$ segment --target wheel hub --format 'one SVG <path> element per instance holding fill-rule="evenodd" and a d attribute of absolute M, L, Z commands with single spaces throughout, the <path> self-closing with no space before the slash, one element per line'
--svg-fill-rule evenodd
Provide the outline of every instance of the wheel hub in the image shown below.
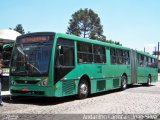
<path fill-rule="evenodd" d="M 127 84 L 125 78 L 123 81 L 123 88 L 126 88 Z"/>
<path fill-rule="evenodd" d="M 86 84 L 82 84 L 80 88 L 81 95 L 82 94 L 87 94 L 87 88 Z"/>

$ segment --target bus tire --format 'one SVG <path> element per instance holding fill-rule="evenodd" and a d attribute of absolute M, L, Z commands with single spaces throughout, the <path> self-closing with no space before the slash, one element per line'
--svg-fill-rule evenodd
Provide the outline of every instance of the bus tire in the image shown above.
<path fill-rule="evenodd" d="M 78 87 L 78 97 L 79 99 L 83 99 L 87 98 L 87 97 L 89 93 L 89 86 L 88 82 L 84 79 L 80 80 Z"/>
<path fill-rule="evenodd" d="M 147 79 L 147 86 L 150 86 L 151 84 L 151 76 L 149 75 Z"/>
<path fill-rule="evenodd" d="M 127 88 L 127 78 L 124 74 L 121 78 L 121 89 L 124 90 Z"/>

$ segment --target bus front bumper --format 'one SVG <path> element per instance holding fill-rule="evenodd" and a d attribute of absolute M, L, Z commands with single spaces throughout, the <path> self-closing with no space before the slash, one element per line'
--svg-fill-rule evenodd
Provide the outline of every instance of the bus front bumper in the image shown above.
<path fill-rule="evenodd" d="M 24 85 L 20 86 L 15 86 L 17 85 L 13 86 L 10 86 L 10 93 L 14 96 L 45 96 L 50 97 L 54 96 L 54 88 L 53 87 L 45 86 L 24 86 L 26 85 L 22 86 Z"/>

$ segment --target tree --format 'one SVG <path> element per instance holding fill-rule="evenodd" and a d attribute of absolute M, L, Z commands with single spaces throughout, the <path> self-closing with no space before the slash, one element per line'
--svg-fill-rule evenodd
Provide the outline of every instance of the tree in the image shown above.
<path fill-rule="evenodd" d="M 98 14 L 96 14 L 93 10 L 89 9 L 86 8 L 86 9 L 83 10 L 83 9 L 78 10 L 78 11 L 73 14 L 72 13 L 72 17 L 69 21 L 69 26 L 67 30 L 68 35 L 69 34 L 72 34 L 86 38 L 96 39 L 101 40 L 106 40 L 106 38 L 103 34 L 103 26 L 101 24 L 100 17 L 99 19 Z"/>
<path fill-rule="evenodd" d="M 117 42 L 112 40 L 105 40 L 102 42 L 111 43 L 109 44 L 114 44 L 122 46 L 123 45 L 119 43 L 121 42 Z"/>
<path fill-rule="evenodd" d="M 25 34 L 25 32 L 22 26 L 22 24 L 17 24 L 17 26 L 13 29 L 16 31 L 22 34 Z"/>

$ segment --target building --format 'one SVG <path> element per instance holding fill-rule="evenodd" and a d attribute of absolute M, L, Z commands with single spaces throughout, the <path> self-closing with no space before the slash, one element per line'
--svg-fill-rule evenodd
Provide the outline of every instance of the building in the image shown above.
<path fill-rule="evenodd" d="M 1 67 L 0 70 L 0 75 L 2 78 L 2 91 L 5 91 L 9 89 L 9 64 L 12 50 L 13 44 L 15 41 L 17 36 L 21 35 L 21 34 L 13 30 L 5 29 L 0 29 L 0 49 L 1 59 L 0 57 L 1 62 L 3 65 L 2 69 Z"/>

